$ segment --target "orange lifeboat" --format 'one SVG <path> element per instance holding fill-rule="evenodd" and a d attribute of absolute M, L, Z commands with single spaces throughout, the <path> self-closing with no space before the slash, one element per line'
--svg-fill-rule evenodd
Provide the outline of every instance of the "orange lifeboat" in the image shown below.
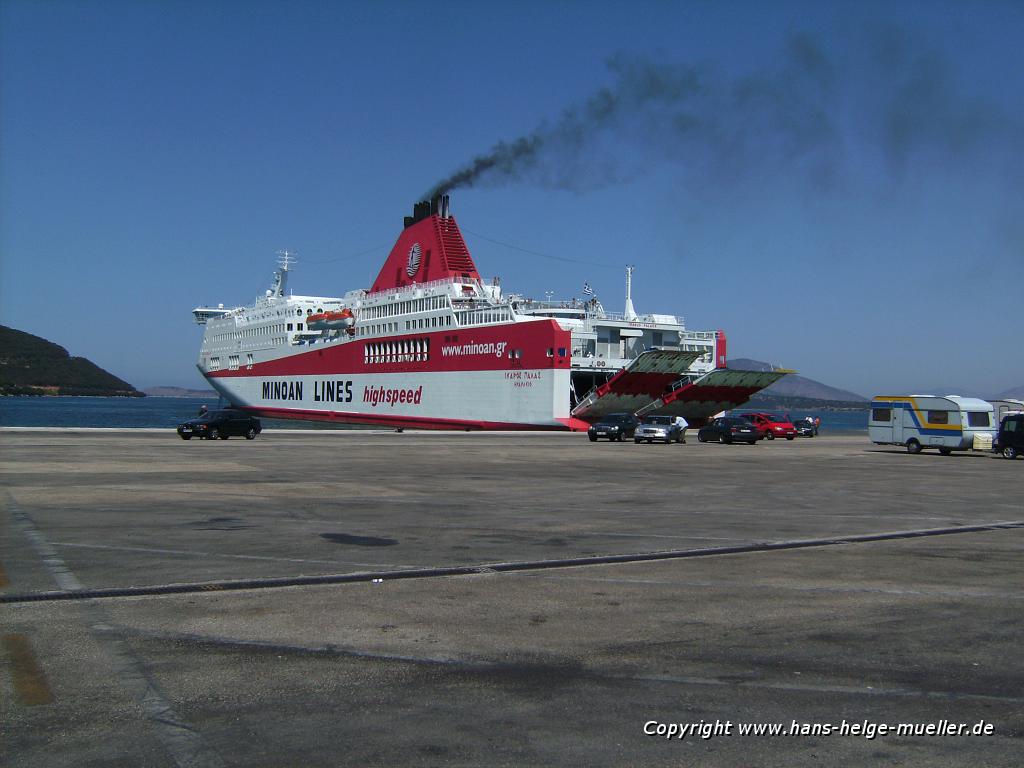
<path fill-rule="evenodd" d="M 350 335 L 354 333 L 355 316 L 350 309 L 345 308 L 339 311 L 329 311 L 308 315 L 306 319 L 307 328 L 311 330 L 346 330 Z"/>

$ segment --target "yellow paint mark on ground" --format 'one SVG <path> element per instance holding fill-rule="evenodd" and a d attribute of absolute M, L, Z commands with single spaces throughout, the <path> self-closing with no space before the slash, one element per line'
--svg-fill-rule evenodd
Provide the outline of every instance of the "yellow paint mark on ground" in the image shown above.
<path fill-rule="evenodd" d="M 37 661 L 28 637 L 22 634 L 9 634 L 2 637 L 3 648 L 12 669 L 14 689 L 20 702 L 28 706 L 51 704 L 54 698 L 44 674 Z"/>

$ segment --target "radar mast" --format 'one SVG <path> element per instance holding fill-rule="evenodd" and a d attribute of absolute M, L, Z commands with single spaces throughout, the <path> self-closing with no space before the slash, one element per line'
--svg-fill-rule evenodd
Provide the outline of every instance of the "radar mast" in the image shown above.
<path fill-rule="evenodd" d="M 288 275 L 290 267 L 297 263 L 296 253 L 287 250 L 277 251 L 278 259 L 278 268 L 274 274 L 274 281 L 271 288 L 271 295 L 277 297 L 284 297 L 286 288 Z"/>

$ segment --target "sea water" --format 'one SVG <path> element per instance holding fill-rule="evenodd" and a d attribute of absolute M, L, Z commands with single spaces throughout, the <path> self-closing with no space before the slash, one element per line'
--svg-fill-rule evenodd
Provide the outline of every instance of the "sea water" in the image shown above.
<path fill-rule="evenodd" d="M 211 409 L 218 407 L 216 398 L 182 398 L 160 397 L 130 398 L 108 397 L 15 397 L 0 397 L 0 426 L 49 427 L 165 428 L 174 428 L 180 423 L 197 416 L 201 406 L 205 404 Z M 791 411 L 792 418 L 808 416 L 821 418 L 820 434 L 840 434 L 863 433 L 867 430 L 868 410 L 858 411 Z M 335 429 L 347 426 L 311 421 L 262 419 L 263 428 Z"/>
<path fill-rule="evenodd" d="M 0 426 L 30 427 L 174 428 L 182 422 L 197 417 L 201 406 L 206 405 L 211 411 L 219 407 L 216 396 L 209 398 L 146 397 L 142 398 L 107 397 L 38 397 L 16 396 L 12 397 L 0 397 Z M 264 428 L 317 429 L 339 429 L 347 426 L 308 421 L 261 419 Z"/>

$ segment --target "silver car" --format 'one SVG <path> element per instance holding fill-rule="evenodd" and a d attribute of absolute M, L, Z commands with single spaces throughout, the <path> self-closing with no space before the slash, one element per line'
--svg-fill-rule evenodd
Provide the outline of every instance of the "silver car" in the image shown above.
<path fill-rule="evenodd" d="M 668 443 L 675 442 L 679 443 L 685 442 L 682 428 L 674 417 L 665 415 L 654 415 L 644 417 L 642 423 L 638 426 L 634 435 L 634 441 L 638 444 L 644 441 L 650 443 L 657 441 Z"/>

